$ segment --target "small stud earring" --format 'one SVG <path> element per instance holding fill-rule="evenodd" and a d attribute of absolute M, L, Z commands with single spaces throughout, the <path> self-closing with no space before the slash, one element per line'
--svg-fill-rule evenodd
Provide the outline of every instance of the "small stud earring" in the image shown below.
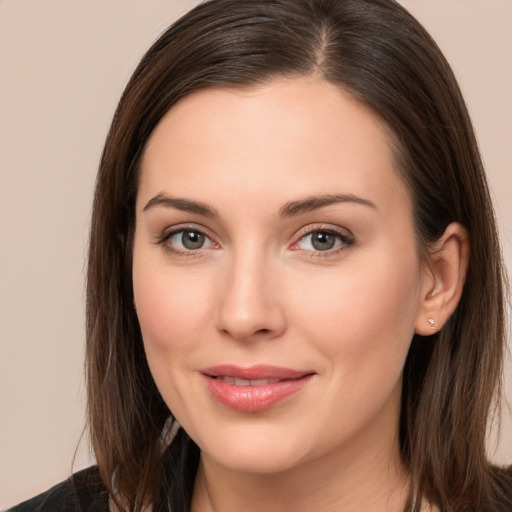
<path fill-rule="evenodd" d="M 428 321 L 429 325 L 433 328 L 435 328 L 436 323 L 434 319 L 433 318 L 429 318 Z"/>

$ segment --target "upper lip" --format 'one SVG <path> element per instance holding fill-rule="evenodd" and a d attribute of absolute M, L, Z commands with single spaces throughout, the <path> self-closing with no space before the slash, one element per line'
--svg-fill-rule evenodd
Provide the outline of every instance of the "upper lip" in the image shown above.
<path fill-rule="evenodd" d="M 245 367 L 229 364 L 224 364 L 200 369 L 200 373 L 210 377 L 232 377 L 238 379 L 252 380 L 265 379 L 277 379 L 281 380 L 288 379 L 296 379 L 316 373 L 310 370 L 297 370 L 288 368 L 269 365 L 254 365 L 249 367 Z"/>

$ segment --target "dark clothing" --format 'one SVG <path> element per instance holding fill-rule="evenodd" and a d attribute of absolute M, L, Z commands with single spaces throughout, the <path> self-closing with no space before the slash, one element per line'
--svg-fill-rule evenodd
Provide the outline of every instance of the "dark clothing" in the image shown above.
<path fill-rule="evenodd" d="M 108 493 L 101 480 L 98 468 L 93 466 L 74 474 L 67 480 L 56 485 L 47 491 L 8 510 L 8 512 L 109 512 L 109 504 Z"/>
<path fill-rule="evenodd" d="M 93 466 L 73 475 L 67 480 L 53 487 L 49 490 L 8 510 L 7 512 L 109 512 L 109 504 L 108 493 L 101 480 L 98 468 Z M 505 470 L 498 470 L 496 476 L 497 480 L 500 484 L 502 496 L 500 502 L 493 510 L 475 511 L 473 512 L 512 512 L 512 466 Z"/>

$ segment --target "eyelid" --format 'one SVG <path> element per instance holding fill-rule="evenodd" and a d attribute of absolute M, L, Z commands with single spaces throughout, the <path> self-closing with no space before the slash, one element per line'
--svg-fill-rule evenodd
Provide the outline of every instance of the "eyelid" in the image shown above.
<path fill-rule="evenodd" d="M 331 224 L 319 223 L 306 225 L 295 233 L 294 240 L 289 249 L 303 252 L 315 257 L 332 255 L 347 249 L 347 248 L 355 243 L 353 234 L 346 228 Z M 198 256 L 205 251 L 220 248 L 220 245 L 210 231 L 203 226 L 192 223 L 184 223 L 167 227 L 155 236 L 155 244 L 164 246 L 166 250 L 173 254 L 189 256 Z M 184 250 L 171 246 L 167 243 L 171 237 L 179 233 L 188 230 L 197 232 L 203 235 L 210 241 L 213 246 L 207 247 L 202 247 L 195 250 Z M 330 233 L 337 237 L 341 242 L 341 246 L 323 251 L 302 249 L 297 246 L 304 238 L 316 232 L 325 232 Z"/>
<path fill-rule="evenodd" d="M 211 235 L 210 231 L 204 227 L 193 223 L 185 223 L 167 227 L 155 236 L 155 244 L 164 246 L 166 250 L 174 254 L 192 256 L 198 256 L 202 251 L 209 250 L 213 247 L 202 247 L 196 250 L 183 250 L 169 246 L 168 241 L 175 235 L 181 232 L 187 231 L 187 230 L 196 232 L 203 235 L 213 244 L 214 248 L 220 247 L 219 243 L 215 240 L 215 237 Z"/>
<path fill-rule="evenodd" d="M 309 224 L 303 227 L 296 232 L 296 238 L 301 238 L 313 232 L 318 231 L 323 231 L 332 232 L 338 234 L 347 238 L 353 238 L 353 235 L 350 230 L 344 227 L 338 226 L 333 224 L 325 223 L 315 223 Z"/>
<path fill-rule="evenodd" d="M 316 257 L 321 256 L 319 257 L 332 255 L 347 249 L 347 248 L 355 243 L 354 235 L 346 228 L 330 224 L 320 223 L 316 224 L 310 224 L 300 229 L 295 236 L 296 239 L 290 247 L 291 250 L 302 251 Z M 296 247 L 304 238 L 316 232 L 325 232 L 330 233 L 338 237 L 342 243 L 343 246 L 323 251 L 318 251 L 302 249 Z"/>

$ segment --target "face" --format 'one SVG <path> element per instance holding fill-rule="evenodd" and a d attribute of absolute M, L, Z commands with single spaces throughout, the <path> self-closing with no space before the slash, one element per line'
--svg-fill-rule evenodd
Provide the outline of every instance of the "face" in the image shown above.
<path fill-rule="evenodd" d="M 134 247 L 133 272 L 134 294 L 147 357 L 154 379 L 167 405 L 207 458 L 227 469 L 263 473 L 282 471 L 336 454 L 345 458 L 365 450 L 375 454 L 396 443 L 402 371 L 424 291 L 424 280 L 414 236 L 410 198 L 397 173 L 386 130 L 375 116 L 335 86 L 311 77 L 289 80 L 282 79 L 250 89 L 209 89 L 193 93 L 179 102 L 164 117 L 151 136 L 142 161 Z"/>

